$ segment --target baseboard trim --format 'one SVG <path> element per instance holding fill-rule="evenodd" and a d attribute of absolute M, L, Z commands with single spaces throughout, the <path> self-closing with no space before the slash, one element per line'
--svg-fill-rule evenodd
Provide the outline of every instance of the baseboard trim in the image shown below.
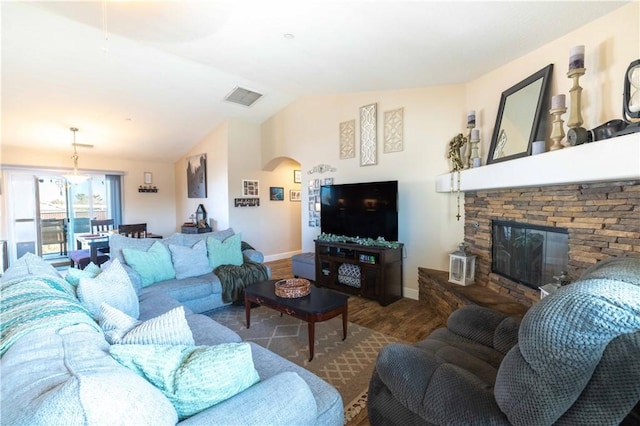
<path fill-rule="evenodd" d="M 280 253 L 271 255 L 266 255 L 264 259 L 265 262 L 269 262 L 274 261 L 290 258 L 295 255 L 298 254 L 302 253 L 302 250 L 296 250 L 296 251 Z"/>

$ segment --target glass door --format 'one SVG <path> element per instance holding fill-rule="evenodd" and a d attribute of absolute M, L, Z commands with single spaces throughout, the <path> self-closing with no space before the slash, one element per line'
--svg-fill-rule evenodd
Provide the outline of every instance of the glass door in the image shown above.
<path fill-rule="evenodd" d="M 68 186 L 69 238 L 75 250 L 76 246 L 76 235 L 81 234 L 90 234 L 92 231 L 90 223 L 94 219 L 108 219 L 108 208 L 105 195 L 105 176 L 95 176 L 80 184 Z"/>
<path fill-rule="evenodd" d="M 38 182 L 34 174 L 22 172 L 13 172 L 8 174 L 9 190 L 7 195 L 8 201 L 8 214 L 11 227 L 8 234 L 10 242 L 8 249 L 10 259 L 16 259 L 29 252 L 40 255 L 41 251 L 39 230 L 39 207 L 37 202 L 38 196 Z"/>
<path fill-rule="evenodd" d="M 54 259 L 60 257 L 66 257 L 68 252 L 68 236 L 67 225 L 68 221 L 66 181 L 59 176 L 41 176 L 38 178 L 39 194 L 38 198 L 40 223 L 40 238 L 41 254 L 44 259 Z"/>
<path fill-rule="evenodd" d="M 28 252 L 36 254 L 55 263 L 58 259 L 68 261 L 68 251 L 76 249 L 76 234 L 91 234 L 90 219 L 113 219 L 119 222 L 121 214 L 121 175 L 94 175 L 86 181 L 77 185 L 71 185 L 62 177 L 62 173 L 34 169 L 32 170 L 7 170 L 3 172 L 7 190 L 6 199 L 8 254 L 9 264 Z"/>

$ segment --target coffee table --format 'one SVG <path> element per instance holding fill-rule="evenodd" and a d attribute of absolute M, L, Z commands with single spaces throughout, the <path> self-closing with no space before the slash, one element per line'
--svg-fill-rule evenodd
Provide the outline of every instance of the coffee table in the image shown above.
<path fill-rule="evenodd" d="M 269 280 L 248 286 L 244 290 L 247 329 L 250 325 L 251 303 L 256 303 L 270 308 L 304 321 L 308 324 L 310 362 L 314 357 L 315 323 L 328 320 L 342 314 L 343 332 L 343 341 L 347 337 L 348 296 L 331 290 L 316 287 L 312 285 L 310 295 L 298 298 L 283 298 L 275 295 L 274 284 L 279 280 Z"/>

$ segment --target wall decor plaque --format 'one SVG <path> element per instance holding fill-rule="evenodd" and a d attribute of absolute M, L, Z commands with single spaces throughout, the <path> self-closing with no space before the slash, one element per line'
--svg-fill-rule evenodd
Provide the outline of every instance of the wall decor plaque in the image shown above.
<path fill-rule="evenodd" d="M 404 108 L 400 108 L 384 112 L 384 153 L 399 152 L 403 151 L 403 112 Z"/>
<path fill-rule="evenodd" d="M 260 205 L 259 200 L 260 202 L 259 198 L 235 198 L 234 201 L 234 206 L 237 207 L 257 207 Z"/>
<path fill-rule="evenodd" d="M 340 159 L 346 159 L 355 158 L 355 118 L 354 120 L 346 121 L 339 124 L 340 144 Z"/>
<path fill-rule="evenodd" d="M 360 107 L 360 166 L 377 165 L 377 104 L 375 103 Z"/>

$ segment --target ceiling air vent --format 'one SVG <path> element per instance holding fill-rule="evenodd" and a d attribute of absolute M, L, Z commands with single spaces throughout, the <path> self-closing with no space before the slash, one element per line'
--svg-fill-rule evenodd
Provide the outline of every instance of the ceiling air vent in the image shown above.
<path fill-rule="evenodd" d="M 241 87 L 235 87 L 224 99 L 227 101 L 249 107 L 251 106 L 259 99 L 264 95 Z"/>

